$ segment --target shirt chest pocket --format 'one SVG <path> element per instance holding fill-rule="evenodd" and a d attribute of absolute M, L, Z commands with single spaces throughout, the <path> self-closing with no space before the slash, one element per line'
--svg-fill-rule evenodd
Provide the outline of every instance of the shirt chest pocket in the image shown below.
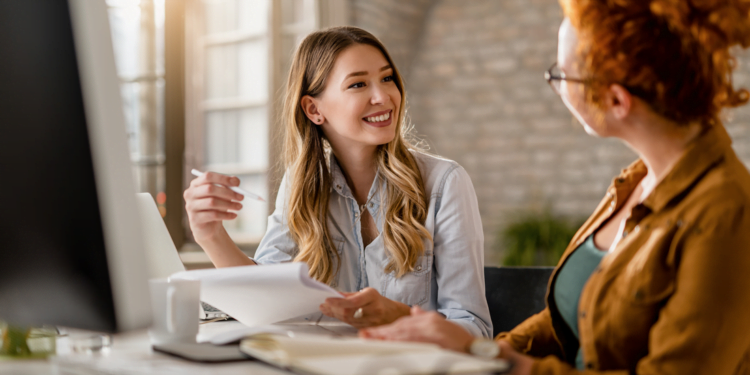
<path fill-rule="evenodd" d="M 433 262 L 433 253 L 431 248 L 425 249 L 425 253 L 419 257 L 412 272 L 407 273 L 398 279 L 394 273 L 388 274 L 386 280 L 385 297 L 395 301 L 401 302 L 410 306 L 423 305 L 428 302 L 429 298 L 431 282 Z"/>
<path fill-rule="evenodd" d="M 618 293 L 624 301 L 628 301 L 631 305 L 644 307 L 656 304 L 668 298 L 674 291 L 674 276 L 672 270 L 667 261 L 673 234 L 666 230 L 659 228 L 653 231 L 645 242 L 638 248 L 636 253 L 629 261 L 616 284 Z"/>

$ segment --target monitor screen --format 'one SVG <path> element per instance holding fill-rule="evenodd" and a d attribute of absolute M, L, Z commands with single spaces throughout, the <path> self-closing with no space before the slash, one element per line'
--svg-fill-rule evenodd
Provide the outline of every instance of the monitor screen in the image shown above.
<path fill-rule="evenodd" d="M 98 156 L 92 145 L 86 107 L 99 104 L 86 102 L 80 74 L 71 10 L 67 1 L 51 0 L 2 0 L 0 4 L 0 177 L 0 294 L 0 319 L 15 324 L 51 324 L 103 331 L 118 331 L 116 304 L 110 275 L 112 259 L 108 259 L 102 213 L 102 186 L 97 186 L 95 161 Z M 116 173 L 131 173 L 125 169 Z"/>

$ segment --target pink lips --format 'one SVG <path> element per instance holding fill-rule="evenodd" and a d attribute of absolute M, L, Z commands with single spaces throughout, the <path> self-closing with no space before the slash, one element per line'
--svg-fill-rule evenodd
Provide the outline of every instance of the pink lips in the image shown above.
<path fill-rule="evenodd" d="M 380 128 L 381 127 L 386 127 L 392 124 L 393 120 L 393 114 L 391 113 L 391 115 L 388 120 L 387 120 L 380 122 L 375 123 L 367 121 L 366 119 L 367 117 L 371 117 L 383 115 L 390 112 L 392 112 L 392 110 L 384 110 L 386 111 L 377 112 L 369 115 L 362 119 L 365 123 L 371 126 Z"/>

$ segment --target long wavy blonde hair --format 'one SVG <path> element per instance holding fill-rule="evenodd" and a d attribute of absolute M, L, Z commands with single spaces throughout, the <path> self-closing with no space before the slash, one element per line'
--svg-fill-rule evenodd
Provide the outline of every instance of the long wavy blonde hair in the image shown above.
<path fill-rule="evenodd" d="M 396 135 L 392 141 L 377 148 L 377 160 L 380 176 L 385 179 L 387 203 L 383 233 L 384 243 L 390 259 L 384 270 L 387 274 L 393 272 L 399 277 L 413 270 L 418 259 L 424 252 L 424 240 L 432 241 L 431 235 L 424 226 L 427 214 L 427 199 L 423 182 L 416 160 L 409 150 L 415 146 L 407 140 L 408 128 L 404 125 L 405 95 L 402 78 L 387 51 L 380 41 L 367 31 L 353 27 L 336 27 L 312 33 L 305 38 L 295 52 L 287 82 L 281 125 L 285 130 L 284 141 L 284 162 L 290 184 L 288 194 L 288 224 L 291 235 L 299 249 L 294 261 L 306 262 L 310 270 L 310 276 L 324 283 L 331 284 L 340 265 L 340 257 L 332 241 L 327 222 L 332 179 L 330 171 L 330 146 L 321 128 L 310 121 L 302 110 L 301 99 L 306 95 L 316 97 L 324 91 L 327 79 L 339 54 L 348 47 L 358 44 L 370 45 L 380 50 L 394 71 L 394 80 L 401 94 L 401 100 L 396 125 Z"/>

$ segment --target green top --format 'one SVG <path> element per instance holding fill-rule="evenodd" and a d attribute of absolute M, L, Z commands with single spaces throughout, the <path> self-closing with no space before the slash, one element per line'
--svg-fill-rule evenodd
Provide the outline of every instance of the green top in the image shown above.
<path fill-rule="evenodd" d="M 584 286 L 593 272 L 607 253 L 596 248 L 594 241 L 594 235 L 592 234 L 576 249 L 573 252 L 560 270 L 556 279 L 553 291 L 554 295 L 554 299 L 560 314 L 577 338 L 579 337 L 578 324 L 577 318 L 580 296 Z M 581 350 L 579 349 L 576 359 L 576 367 L 580 370 L 584 369 L 584 364 Z"/>

